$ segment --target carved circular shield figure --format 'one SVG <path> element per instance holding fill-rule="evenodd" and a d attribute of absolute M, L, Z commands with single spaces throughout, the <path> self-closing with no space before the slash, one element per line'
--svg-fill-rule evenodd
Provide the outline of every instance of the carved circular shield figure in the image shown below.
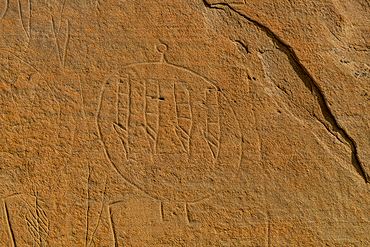
<path fill-rule="evenodd" d="M 162 54 L 160 62 L 134 64 L 125 66 L 113 74 L 104 82 L 99 100 L 99 110 L 97 116 L 98 131 L 107 157 L 111 163 L 122 177 L 141 190 L 156 199 L 183 202 L 195 202 L 216 193 L 233 182 L 239 168 L 241 157 L 241 130 L 233 110 L 228 101 L 218 87 L 203 77 L 188 69 L 167 63 L 164 58 L 165 46 L 161 44 L 157 49 Z"/>

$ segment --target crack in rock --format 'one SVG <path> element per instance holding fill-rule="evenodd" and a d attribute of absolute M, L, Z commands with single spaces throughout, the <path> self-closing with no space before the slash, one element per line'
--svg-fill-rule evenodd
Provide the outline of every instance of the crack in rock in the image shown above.
<path fill-rule="evenodd" d="M 297 64 L 303 73 L 309 78 L 311 86 L 317 94 L 318 102 L 323 112 L 326 116 L 326 120 L 330 123 L 332 131 L 330 128 L 327 128 L 329 132 L 335 136 L 340 140 L 333 132 L 333 131 L 337 133 L 347 142 L 351 149 L 352 153 L 352 163 L 357 171 L 366 182 L 370 182 L 370 178 L 369 174 L 366 174 L 364 169 L 359 159 L 357 150 L 356 143 L 338 123 L 333 114 L 327 103 L 325 96 L 317 83 L 312 76 L 301 62 L 292 47 L 285 42 L 281 39 L 274 33 L 270 29 L 259 22 L 240 12 L 233 7 L 229 4 L 224 2 L 220 3 L 210 3 L 206 0 L 202 0 L 206 8 L 224 10 L 227 8 L 239 15 L 260 28 L 271 38 L 280 46 L 283 47 L 286 52 Z"/>

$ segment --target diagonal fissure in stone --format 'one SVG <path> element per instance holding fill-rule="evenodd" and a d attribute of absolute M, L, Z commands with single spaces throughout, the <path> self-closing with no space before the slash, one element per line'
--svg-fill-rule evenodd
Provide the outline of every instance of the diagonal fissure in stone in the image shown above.
<path fill-rule="evenodd" d="M 330 128 L 323 123 L 328 131 L 335 136 L 340 140 L 333 132 L 338 133 L 348 144 L 351 149 L 352 153 L 352 164 L 356 170 L 366 182 L 370 182 L 370 175 L 365 173 L 365 171 L 360 161 L 358 154 L 356 143 L 353 138 L 349 136 L 345 129 L 339 125 L 327 103 L 325 96 L 317 83 L 304 65 L 300 61 L 298 57 L 293 48 L 281 39 L 267 27 L 259 22 L 240 12 L 233 7 L 229 4 L 224 2 L 220 3 L 208 3 L 207 0 L 202 0 L 205 6 L 208 8 L 223 10 L 227 8 L 246 19 L 248 21 L 262 29 L 269 37 L 273 39 L 283 52 L 288 56 L 291 63 L 295 63 L 297 66 L 292 67 L 298 67 L 301 72 L 307 77 L 310 85 L 305 84 L 316 97 L 320 106 L 321 110 L 326 121 L 331 124 Z M 302 80 L 305 82 L 306 80 Z"/>

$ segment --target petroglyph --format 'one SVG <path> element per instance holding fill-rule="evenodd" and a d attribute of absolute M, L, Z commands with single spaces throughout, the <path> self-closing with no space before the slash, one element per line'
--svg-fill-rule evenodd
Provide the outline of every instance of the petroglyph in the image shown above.
<path fill-rule="evenodd" d="M 27 0 L 27 10 L 28 14 L 27 19 L 27 26 L 25 25 L 24 11 L 23 13 L 22 7 L 21 0 L 19 0 L 17 1 L 18 5 L 18 11 L 19 17 L 21 24 L 23 30 L 27 39 L 28 44 L 29 43 L 31 38 L 31 0 Z"/>
<path fill-rule="evenodd" d="M 206 138 L 209 146 L 212 152 L 214 159 L 217 159 L 219 153 L 220 143 L 221 131 L 220 127 L 221 125 L 220 121 L 219 104 L 219 97 L 218 92 L 214 89 L 207 89 L 205 93 L 205 97 L 207 110 L 206 125 Z"/>
<path fill-rule="evenodd" d="M 222 180 L 227 178 L 231 179 L 237 172 L 241 157 L 241 136 L 239 124 L 229 102 L 217 86 L 191 70 L 168 63 L 165 58 L 166 46 L 161 45 L 157 48 L 161 56 L 158 62 L 127 65 L 110 75 L 103 84 L 100 99 L 97 121 L 98 131 L 108 159 L 118 172 L 128 181 L 141 190 L 158 199 L 162 198 L 181 201 L 196 201 L 208 196 L 227 186 Z"/>
<path fill-rule="evenodd" d="M 370 239 L 370 188 L 367 177 L 370 172 L 370 63 L 369 0 L 276 1 L 228 0 L 151 0 L 89 1 L 47 0 L 0 0 L 0 222 L 0 246 L 298 246 L 368 246 Z"/>
<path fill-rule="evenodd" d="M 62 49 L 60 46 L 59 35 L 59 31 L 62 24 L 62 19 L 58 30 L 56 27 L 54 17 L 51 17 L 52 30 L 54 38 L 56 50 L 57 50 L 57 56 L 59 60 L 60 66 L 62 68 L 64 68 L 66 59 L 68 45 L 70 37 L 70 29 L 69 22 L 67 19 L 65 22 L 65 35 Z"/>
<path fill-rule="evenodd" d="M 4 198 L 3 201 L 4 212 L 8 228 L 9 238 L 13 247 L 26 245 L 40 247 L 49 246 L 48 240 L 50 228 L 49 218 L 41 205 L 40 200 L 37 195 L 33 196 L 28 196 L 21 194 L 17 194 Z"/>
<path fill-rule="evenodd" d="M 190 93 L 181 82 L 175 82 L 173 86 L 174 90 L 175 107 L 176 115 L 176 128 L 175 130 L 178 137 L 185 152 L 189 155 L 190 147 L 190 139 L 192 127 L 192 120 L 193 118 L 191 108 Z"/>
<path fill-rule="evenodd" d="M 25 218 L 27 225 L 28 232 L 31 236 L 36 246 L 46 246 L 48 236 L 49 232 L 49 220 L 45 212 L 40 206 L 38 202 L 38 198 L 36 196 L 35 199 L 34 205 L 29 205 L 30 207 L 27 211 Z"/>
<path fill-rule="evenodd" d="M 5 200 L 3 200 L 3 204 L 4 216 L 6 223 L 8 231 L 10 242 L 12 247 L 15 247 L 16 245 L 14 233 L 13 226 L 12 228 L 12 223 L 10 222 L 9 209 L 7 204 Z"/>

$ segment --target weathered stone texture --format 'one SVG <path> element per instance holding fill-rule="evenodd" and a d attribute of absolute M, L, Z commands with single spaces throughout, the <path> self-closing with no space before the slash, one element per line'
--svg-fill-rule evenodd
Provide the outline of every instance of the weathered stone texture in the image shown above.
<path fill-rule="evenodd" d="M 370 246 L 370 2 L 366 0 L 283 0 L 279 1 L 263 0 L 92 0 L 87 1 L 1 0 L 0 8 L 0 246 Z"/>

